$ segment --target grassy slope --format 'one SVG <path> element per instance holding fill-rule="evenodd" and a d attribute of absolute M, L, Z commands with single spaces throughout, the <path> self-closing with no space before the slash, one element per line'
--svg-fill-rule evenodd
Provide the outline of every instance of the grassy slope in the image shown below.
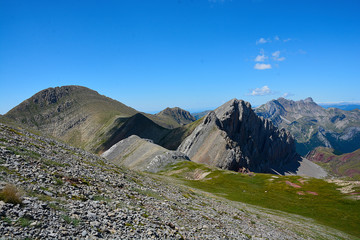
<path fill-rule="evenodd" d="M 258 174 L 251 176 L 213 168 L 204 165 L 200 165 L 193 162 L 182 162 L 162 173 L 179 179 L 189 186 L 224 197 L 230 200 L 242 202 L 282 211 L 312 218 L 319 223 L 342 231 L 355 236 L 360 236 L 360 200 L 354 200 L 336 190 L 337 186 L 320 179 L 305 179 L 305 183 L 301 185 L 301 177 L 297 176 L 277 176 L 266 174 Z M 198 175 L 202 172 L 211 172 L 203 180 L 192 180 L 194 175 Z M 295 188 L 286 184 L 286 180 L 302 187 L 300 188 Z M 306 192 L 307 191 L 315 192 L 319 195 L 313 195 Z M 299 190 L 305 193 L 305 195 L 298 195 Z"/>
<path fill-rule="evenodd" d="M 317 163 L 325 168 L 331 173 L 336 176 L 345 177 L 354 180 L 360 180 L 360 149 L 350 153 L 339 155 L 334 154 L 333 149 L 321 147 L 318 147 L 307 156 L 309 160 L 313 161 Z"/>

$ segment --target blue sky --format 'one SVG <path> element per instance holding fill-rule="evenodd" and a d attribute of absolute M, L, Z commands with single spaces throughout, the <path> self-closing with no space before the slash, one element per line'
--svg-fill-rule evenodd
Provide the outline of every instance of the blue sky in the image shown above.
<path fill-rule="evenodd" d="M 316 102 L 360 101 L 360 1 L 341 0 L 328 0 L 324 1 L 292 0 L 277 1 L 271 0 L 177 0 L 150 1 L 146 0 L 82 1 L 35 1 L 0 0 L 0 115 L 4 113 L 42 89 L 65 85 L 83 85 L 141 111 L 154 112 L 164 108 L 178 106 L 191 111 L 196 111 L 214 108 L 233 98 L 245 99 L 255 106 L 282 96 L 296 100 L 311 96 Z"/>

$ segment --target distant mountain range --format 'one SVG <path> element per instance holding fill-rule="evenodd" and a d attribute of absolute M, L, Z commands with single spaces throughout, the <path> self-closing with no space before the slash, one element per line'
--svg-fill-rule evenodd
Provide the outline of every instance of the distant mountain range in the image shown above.
<path fill-rule="evenodd" d="M 325 109 L 317 104 L 310 98 L 304 100 L 296 101 L 288 100 L 280 97 L 279 99 L 270 101 L 265 104 L 258 107 L 255 111 L 258 115 L 271 120 L 277 127 L 286 129 L 295 137 L 297 144 L 297 150 L 301 155 L 305 155 L 310 151 L 319 146 L 334 148 L 336 152 L 347 153 L 360 148 L 360 110 L 356 109 L 351 111 L 345 111 L 340 109 L 334 108 Z"/>
<path fill-rule="evenodd" d="M 330 108 L 336 108 L 344 110 L 349 111 L 356 109 L 360 109 L 360 103 L 356 102 L 357 103 L 351 102 L 342 102 L 338 103 L 318 103 L 318 105 L 322 106 L 322 107 L 327 109 Z"/>
<path fill-rule="evenodd" d="M 194 113 L 191 114 L 195 117 L 195 119 L 199 119 L 203 117 L 208 114 L 211 110 L 205 110 L 205 111 Z"/>

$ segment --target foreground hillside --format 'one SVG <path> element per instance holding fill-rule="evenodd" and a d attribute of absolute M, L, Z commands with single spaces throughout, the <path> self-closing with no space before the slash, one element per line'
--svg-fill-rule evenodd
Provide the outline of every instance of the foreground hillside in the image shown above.
<path fill-rule="evenodd" d="M 351 239 L 355 238 L 341 232 L 321 225 L 308 219 L 298 216 L 256 207 L 214 196 L 210 193 L 205 193 L 193 187 L 180 186 L 181 181 L 165 175 L 151 175 L 130 171 L 114 165 L 97 156 L 59 142 L 0 124 L 0 179 L 1 183 L 0 202 L 0 236 L 7 239 L 41 238 L 46 239 L 92 238 L 123 239 L 157 238 L 166 239 L 217 239 L 221 238 L 240 239 L 257 239 L 261 238 L 274 239 L 340 239 Z"/>
<path fill-rule="evenodd" d="M 309 153 L 306 157 L 310 160 L 317 163 L 326 168 L 329 172 L 335 176 L 340 177 L 346 177 L 350 179 L 356 180 L 360 180 L 360 149 L 350 153 L 339 155 L 334 154 L 334 149 L 321 147 L 318 147 Z"/>
<path fill-rule="evenodd" d="M 289 131 L 295 138 L 297 142 L 297 149 L 298 153 L 304 156 L 310 151 L 319 146 L 334 148 L 337 152 L 348 153 L 360 148 L 360 110 L 356 109 L 351 111 L 346 111 L 335 108 L 326 109 L 318 105 L 310 98 L 298 101 L 294 101 L 282 98 L 270 101 L 265 104 L 258 107 L 254 110 L 258 115 L 271 120 L 277 128 L 283 128 Z"/>

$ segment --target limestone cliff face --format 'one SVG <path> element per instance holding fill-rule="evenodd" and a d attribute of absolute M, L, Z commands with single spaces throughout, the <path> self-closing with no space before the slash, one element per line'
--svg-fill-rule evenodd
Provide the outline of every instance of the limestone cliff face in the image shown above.
<path fill-rule="evenodd" d="M 284 130 L 278 130 L 270 121 L 257 116 L 253 111 L 249 103 L 241 100 L 233 99 L 215 110 L 208 113 L 202 122 L 183 143 L 179 146 L 178 151 L 184 152 L 194 161 L 236 171 L 244 167 L 256 172 L 270 172 L 272 168 L 279 168 L 284 164 L 295 159 L 296 156 L 294 140 L 289 133 Z"/>

